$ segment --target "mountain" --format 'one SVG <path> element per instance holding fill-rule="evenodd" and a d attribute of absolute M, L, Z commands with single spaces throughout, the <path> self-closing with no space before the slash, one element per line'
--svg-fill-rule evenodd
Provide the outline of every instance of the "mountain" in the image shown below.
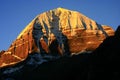
<path fill-rule="evenodd" d="M 99 47 L 95 49 L 92 53 L 88 54 L 89 53 L 83 53 L 76 55 L 70 56 L 72 57 L 65 56 L 61 57 L 58 59 L 46 62 L 42 64 L 38 65 L 34 62 L 34 64 L 28 64 L 29 60 L 36 55 L 38 55 L 38 53 L 36 53 L 28 55 L 27 59 L 22 62 L 16 64 L 16 65 L 8 67 L 1 68 L 0 71 L 0 80 L 70 80 L 105 80 L 120 80 L 120 64 L 119 66 L 120 60 L 120 48 L 119 50 L 120 44 L 120 26 L 119 26 L 116 31 L 114 36 L 107 37 L 99 46 Z"/>
<path fill-rule="evenodd" d="M 73 55 L 78 53 L 88 51 L 92 51 L 96 49 L 103 41 L 106 37 L 114 35 L 114 30 L 110 27 L 105 25 L 101 25 L 96 22 L 93 20 L 76 11 L 72 11 L 67 9 L 62 8 L 58 8 L 56 9 L 50 10 L 46 12 L 40 14 L 33 19 L 17 37 L 12 43 L 8 49 L 7 51 L 0 53 L 0 67 L 11 65 L 13 65 L 17 63 L 25 60 L 30 54 L 35 53 L 40 53 L 39 57 L 43 59 L 44 57 L 44 59 L 49 57 L 51 60 L 51 57 L 54 58 L 61 56 L 69 55 Z"/>

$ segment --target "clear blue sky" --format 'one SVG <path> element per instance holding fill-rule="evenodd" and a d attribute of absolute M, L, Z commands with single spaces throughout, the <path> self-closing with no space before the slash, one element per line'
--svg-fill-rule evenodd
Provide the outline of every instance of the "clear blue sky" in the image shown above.
<path fill-rule="evenodd" d="M 83 14 L 94 20 L 100 24 L 103 24 L 111 26 L 114 30 L 115 30 L 120 23 L 120 8 L 119 3 L 120 5 L 120 0 L 0 0 L 0 50 L 7 50 L 11 43 L 15 40 L 17 36 L 25 27 L 31 20 L 39 14 L 46 11 L 56 8 L 61 7 L 66 8 L 71 10 L 75 10 L 82 13 Z"/>

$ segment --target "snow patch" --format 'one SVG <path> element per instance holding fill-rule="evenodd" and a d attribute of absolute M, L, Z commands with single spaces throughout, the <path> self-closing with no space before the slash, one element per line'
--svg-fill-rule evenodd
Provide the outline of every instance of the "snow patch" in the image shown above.
<path fill-rule="evenodd" d="M 47 62 L 47 60 L 43 59 L 41 55 L 42 54 L 36 53 L 38 54 L 29 55 L 29 60 L 27 62 L 28 65 L 41 64 L 44 62 Z"/>
<path fill-rule="evenodd" d="M 60 58 L 60 56 L 54 56 L 46 54 L 36 53 L 35 54 L 29 55 L 28 60 L 26 64 L 29 65 L 39 65 L 45 62 L 46 62 Z"/>
<path fill-rule="evenodd" d="M 6 69 L 3 73 L 4 74 L 9 74 L 16 71 L 20 70 L 20 69 L 24 67 L 22 66 L 18 66 L 20 67 L 10 68 Z"/>
<path fill-rule="evenodd" d="M 81 52 L 75 53 L 71 53 L 71 56 L 75 55 L 84 54 L 89 54 L 93 52 L 91 51 L 82 50 Z"/>

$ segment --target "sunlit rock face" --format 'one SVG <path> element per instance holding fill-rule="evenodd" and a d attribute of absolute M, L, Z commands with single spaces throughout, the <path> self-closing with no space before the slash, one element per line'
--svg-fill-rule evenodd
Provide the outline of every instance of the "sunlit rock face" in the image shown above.
<path fill-rule="evenodd" d="M 10 46 L 9 49 L 2 54 L 0 58 L 0 65 L 1 67 L 4 66 L 17 63 L 18 62 L 23 61 L 30 53 L 37 52 L 41 54 L 50 54 L 54 56 L 57 55 L 67 55 L 80 52 L 83 51 L 92 51 L 97 48 L 102 41 L 108 36 L 110 36 L 114 35 L 114 31 L 111 27 L 107 26 L 103 26 L 94 21 L 80 13 L 76 11 L 73 11 L 62 8 L 57 8 L 43 13 L 34 18 L 25 28 L 18 36 L 13 42 Z"/>

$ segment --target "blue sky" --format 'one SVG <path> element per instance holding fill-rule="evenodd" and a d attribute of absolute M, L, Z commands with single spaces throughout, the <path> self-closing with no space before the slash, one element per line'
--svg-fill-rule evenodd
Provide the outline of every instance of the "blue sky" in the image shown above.
<path fill-rule="evenodd" d="M 66 8 L 72 10 L 74 10 L 80 12 L 90 18 L 94 20 L 100 24 L 108 25 L 112 27 L 115 31 L 120 22 L 120 18 L 118 18 L 120 15 L 120 10 L 119 3 L 120 5 L 120 0 L 0 0 L 0 50 L 7 50 L 12 42 L 15 40 L 18 35 L 25 27 L 31 20 L 39 14 L 46 11 L 60 7 Z"/>

